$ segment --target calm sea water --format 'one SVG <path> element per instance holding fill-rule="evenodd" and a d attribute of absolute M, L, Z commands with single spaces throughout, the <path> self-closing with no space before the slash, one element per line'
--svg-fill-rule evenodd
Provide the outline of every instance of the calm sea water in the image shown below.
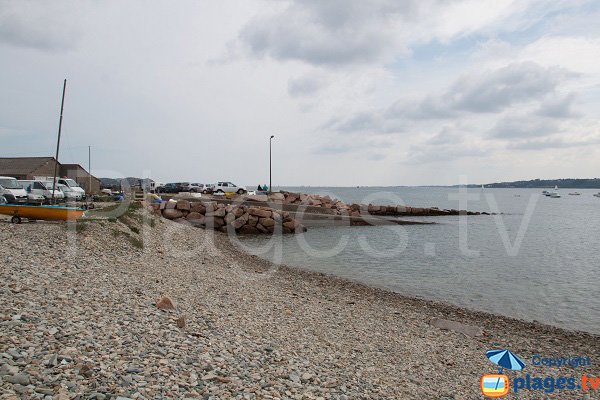
<path fill-rule="evenodd" d="M 288 235 L 278 239 L 269 251 L 260 251 L 270 239 L 263 237 L 244 238 L 244 245 L 257 249 L 256 254 L 276 262 L 335 275 L 408 295 L 450 303 L 460 306 L 528 320 L 534 320 L 565 328 L 600 333 L 600 199 L 591 195 L 599 190 L 577 190 L 582 196 L 568 196 L 569 189 L 560 190 L 562 197 L 555 199 L 542 196 L 539 189 L 468 189 L 468 206 L 459 207 L 457 188 L 366 187 L 362 188 L 289 187 L 285 190 L 331 195 L 344 201 L 378 204 L 406 204 L 414 206 L 436 206 L 442 208 L 465 208 L 475 211 L 501 211 L 501 217 L 480 216 L 458 217 L 427 217 L 419 219 L 438 222 L 434 225 L 423 225 L 364 227 L 314 227 L 302 235 Z"/>

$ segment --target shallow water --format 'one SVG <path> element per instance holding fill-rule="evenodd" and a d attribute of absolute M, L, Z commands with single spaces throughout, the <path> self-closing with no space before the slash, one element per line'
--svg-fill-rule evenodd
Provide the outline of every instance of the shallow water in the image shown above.
<path fill-rule="evenodd" d="M 255 251 L 261 256 L 276 262 L 340 276 L 407 295 L 446 302 L 465 307 L 528 320 L 535 320 L 566 328 L 600 333 L 600 199 L 591 195 L 599 190 L 577 190 L 582 196 L 568 196 L 569 189 L 560 190 L 562 198 L 554 199 L 542 196 L 539 189 L 468 189 L 469 205 L 458 205 L 458 188 L 284 188 L 288 190 L 331 195 L 344 201 L 378 204 L 402 204 L 466 209 L 474 211 L 501 211 L 502 216 L 436 217 L 419 218 L 439 223 L 434 225 L 417 225 L 366 227 L 312 228 L 304 235 L 288 235 L 274 240 L 264 237 L 245 237 L 242 243 L 256 250 L 268 243 L 274 244 L 268 252 Z M 521 229 L 522 241 L 517 239 Z"/>

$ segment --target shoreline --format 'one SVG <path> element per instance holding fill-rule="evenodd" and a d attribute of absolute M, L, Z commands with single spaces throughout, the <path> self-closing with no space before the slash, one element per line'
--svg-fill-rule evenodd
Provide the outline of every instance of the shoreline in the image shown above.
<path fill-rule="evenodd" d="M 324 280 L 336 285 L 341 289 L 348 289 L 383 297 L 393 301 L 412 303 L 416 306 L 435 310 L 441 315 L 450 315 L 462 316 L 462 320 L 481 321 L 500 320 L 518 326 L 550 334 L 557 334 L 579 336 L 585 336 L 600 342 L 600 333 L 589 332 L 584 330 L 568 329 L 539 321 L 529 321 L 515 317 L 462 306 L 440 300 L 430 299 L 413 296 L 382 287 L 365 283 L 331 274 L 312 270 L 307 267 L 297 266 L 279 265 L 269 260 L 244 251 L 231 244 L 224 233 L 215 232 L 215 234 L 222 235 L 224 239 L 217 245 L 231 247 L 228 251 L 234 251 L 239 253 L 239 257 L 256 257 L 266 264 L 275 267 L 279 272 L 310 279 Z"/>
<path fill-rule="evenodd" d="M 0 273 L 4 301 L 0 306 L 0 391 L 4 399 L 35 398 L 35 394 L 51 393 L 56 399 L 65 400 L 82 394 L 96 399 L 169 397 L 277 399 L 418 399 L 423 398 L 466 399 L 481 398 L 479 379 L 483 373 L 494 373 L 498 369 L 485 358 L 485 351 L 494 348 L 509 348 L 528 363 L 526 370 L 508 373 L 512 376 L 597 376 L 600 342 L 597 336 L 489 314 L 410 297 L 325 274 L 275 264 L 237 249 L 223 233 L 199 229 L 152 217 L 152 228 L 140 224 L 143 220 L 129 214 L 127 221 L 92 221 L 72 226 L 58 223 L 6 224 L 0 232 L 0 239 L 7 245 L 0 249 L 5 266 Z M 531 356 L 537 354 L 545 356 L 566 354 L 591 356 L 593 366 L 549 368 L 530 365 Z M 483 327 L 483 335 L 472 336 L 431 326 L 433 317 Z M 166 294 L 178 305 L 175 313 L 157 310 L 156 300 Z M 582 398 L 582 392 L 555 391 L 549 398 Z M 540 392 L 522 390 L 519 399 L 539 399 Z M 143 240 L 144 246 L 138 248 L 134 239 Z"/>

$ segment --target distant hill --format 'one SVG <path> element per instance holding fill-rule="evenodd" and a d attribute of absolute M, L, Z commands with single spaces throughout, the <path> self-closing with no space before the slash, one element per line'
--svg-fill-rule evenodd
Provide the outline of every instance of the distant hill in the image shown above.
<path fill-rule="evenodd" d="M 553 188 L 557 186 L 560 188 L 587 189 L 595 189 L 600 188 L 600 178 L 581 179 L 567 178 L 565 179 L 561 179 L 543 180 L 539 179 L 524 181 L 503 182 L 487 184 L 483 185 L 487 188 Z M 469 187 L 479 187 L 482 185 L 469 185 Z"/>

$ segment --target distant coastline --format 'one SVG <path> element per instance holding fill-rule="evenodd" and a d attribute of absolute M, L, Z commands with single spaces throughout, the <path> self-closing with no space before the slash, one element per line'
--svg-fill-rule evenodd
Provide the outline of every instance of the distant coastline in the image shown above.
<path fill-rule="evenodd" d="M 600 178 L 581 179 L 567 178 L 565 179 L 550 179 L 546 180 L 538 179 L 524 181 L 502 182 L 497 183 L 483 184 L 484 188 L 553 188 L 557 186 L 560 188 L 587 189 L 600 189 Z M 466 185 L 469 187 L 481 187 L 481 184 L 476 185 Z M 456 187 L 460 185 L 455 185 L 452 187 Z"/>

